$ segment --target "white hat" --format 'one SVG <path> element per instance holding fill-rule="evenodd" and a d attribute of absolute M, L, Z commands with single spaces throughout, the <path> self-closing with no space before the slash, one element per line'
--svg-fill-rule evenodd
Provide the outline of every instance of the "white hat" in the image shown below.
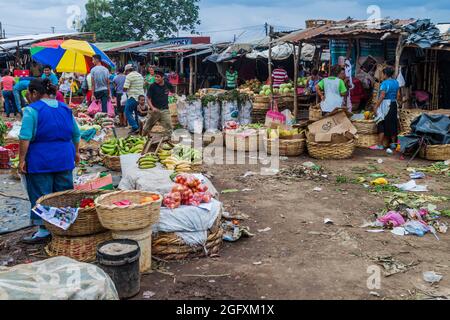
<path fill-rule="evenodd" d="M 134 68 L 132 64 L 127 64 L 129 65 L 126 65 L 124 70 L 127 71 L 131 69 L 135 69 Z"/>

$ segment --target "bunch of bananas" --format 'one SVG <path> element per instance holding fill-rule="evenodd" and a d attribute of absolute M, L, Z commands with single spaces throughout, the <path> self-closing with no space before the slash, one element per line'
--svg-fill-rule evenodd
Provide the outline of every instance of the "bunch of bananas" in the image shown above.
<path fill-rule="evenodd" d="M 161 161 L 165 160 L 172 156 L 172 152 L 173 146 L 167 143 L 163 145 L 158 153 L 158 156 Z"/>
<path fill-rule="evenodd" d="M 185 173 L 192 172 L 192 163 L 189 161 L 182 160 L 174 156 L 171 156 L 168 158 L 160 161 L 168 170 L 173 170 L 177 173 Z"/>
<path fill-rule="evenodd" d="M 190 162 L 194 162 L 194 163 L 199 161 L 202 160 L 202 156 L 201 152 L 197 150 L 187 146 L 181 145 L 176 145 L 172 151 L 173 154 L 176 158 Z"/>
<path fill-rule="evenodd" d="M 158 157 L 155 155 L 151 153 L 148 153 L 140 158 L 138 161 L 139 167 L 141 169 L 150 169 L 155 168 L 158 161 Z"/>
<path fill-rule="evenodd" d="M 146 142 L 146 139 L 141 137 L 129 137 L 125 139 L 123 138 L 118 139 L 114 138 L 105 142 L 101 147 L 102 152 L 107 155 L 113 156 L 117 156 L 129 154 L 135 154 L 142 153 L 144 146 Z"/>

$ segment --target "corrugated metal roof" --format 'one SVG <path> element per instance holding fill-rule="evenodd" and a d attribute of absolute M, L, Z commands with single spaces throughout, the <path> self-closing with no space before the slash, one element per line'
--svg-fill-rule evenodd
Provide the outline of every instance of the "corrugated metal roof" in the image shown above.
<path fill-rule="evenodd" d="M 2 49 L 6 51 L 12 49 L 16 49 L 18 41 L 20 46 L 26 46 L 37 42 L 54 39 L 70 37 L 77 37 L 91 33 L 83 33 L 73 32 L 71 33 L 59 33 L 55 34 L 51 33 L 47 34 L 41 34 L 29 35 L 17 37 L 2 39 L 0 41 L 0 50 Z"/>
<path fill-rule="evenodd" d="M 130 48 L 132 48 L 148 44 L 151 42 L 149 41 L 124 41 L 120 42 L 99 42 L 94 44 L 101 50 L 105 52 L 115 52 Z"/>
<path fill-rule="evenodd" d="M 353 35 L 381 35 L 388 32 L 396 34 L 401 32 L 401 27 L 415 21 L 414 19 L 402 20 L 379 20 L 379 25 L 370 25 L 367 20 L 360 20 L 360 21 L 348 19 L 325 25 L 307 29 L 292 33 L 276 40 L 273 42 L 294 42 L 305 41 L 322 38 L 323 37 L 332 37 Z"/>

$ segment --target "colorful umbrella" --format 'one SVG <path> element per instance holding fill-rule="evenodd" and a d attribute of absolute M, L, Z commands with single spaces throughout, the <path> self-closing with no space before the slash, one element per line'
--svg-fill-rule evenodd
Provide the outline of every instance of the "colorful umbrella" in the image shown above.
<path fill-rule="evenodd" d="M 72 40 L 51 40 L 32 45 L 31 52 L 32 58 L 37 62 L 44 65 L 49 65 L 57 72 L 72 72 L 84 74 L 87 74 L 93 66 L 92 57 L 96 54 L 100 55 L 104 64 L 113 67 L 115 66 L 108 56 L 100 50 L 94 45 L 86 41 Z"/>

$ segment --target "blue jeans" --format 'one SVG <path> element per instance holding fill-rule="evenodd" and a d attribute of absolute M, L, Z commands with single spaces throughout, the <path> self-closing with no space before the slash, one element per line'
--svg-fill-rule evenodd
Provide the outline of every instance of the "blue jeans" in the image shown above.
<path fill-rule="evenodd" d="M 138 102 L 133 98 L 129 98 L 127 101 L 125 108 L 125 114 L 128 121 L 128 122 L 134 131 L 138 130 L 139 128 L 139 120 L 138 116 L 137 111 Z"/>
<path fill-rule="evenodd" d="M 99 90 L 101 91 L 97 91 L 94 93 L 95 97 L 97 100 L 101 100 L 102 107 L 102 111 L 103 113 L 107 113 L 108 112 L 107 107 L 108 100 L 109 98 L 108 94 L 108 90 Z"/>
<path fill-rule="evenodd" d="M 14 90 L 13 93 L 16 107 L 18 110 L 21 115 L 22 113 L 22 103 L 23 97 L 21 96 L 21 92 Z"/>
<path fill-rule="evenodd" d="M 4 103 L 5 112 L 8 117 L 12 113 L 17 113 L 14 98 L 13 91 L 2 91 L 2 94 L 4 98 L 5 104 Z"/>
<path fill-rule="evenodd" d="M 67 191 L 73 189 L 73 175 L 72 171 L 62 171 L 64 172 L 48 173 L 30 174 L 26 174 L 26 180 L 28 196 L 31 203 L 31 207 L 34 208 L 38 199 L 43 196 L 57 192 Z M 32 212 L 31 212 L 30 216 L 31 222 L 34 225 L 39 226 L 43 225 L 43 220 L 38 216 Z"/>

